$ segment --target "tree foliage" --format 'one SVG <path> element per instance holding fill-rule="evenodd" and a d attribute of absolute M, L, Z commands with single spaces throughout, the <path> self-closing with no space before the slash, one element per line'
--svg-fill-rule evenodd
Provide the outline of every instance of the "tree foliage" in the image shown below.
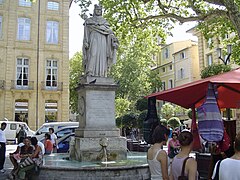
<path fill-rule="evenodd" d="M 230 71 L 231 70 L 231 66 L 230 65 L 218 64 L 212 64 L 212 65 L 205 67 L 201 72 L 201 78 L 203 79 L 211 76 L 220 74 L 226 72 Z"/>
<path fill-rule="evenodd" d="M 136 106 L 136 110 L 141 111 L 147 110 L 148 108 L 148 99 L 144 98 L 139 98 L 141 99 L 138 99 L 135 105 Z"/>
<path fill-rule="evenodd" d="M 120 117 L 127 113 L 129 111 L 130 105 L 131 103 L 126 99 L 121 98 L 117 98 L 116 100 L 115 98 L 115 104 L 116 110 L 115 108 L 116 112 L 116 118 Z"/>
<path fill-rule="evenodd" d="M 169 125 L 175 129 L 175 128 L 180 126 L 181 124 L 181 123 L 178 117 L 171 117 L 167 122 L 168 126 Z"/>
<path fill-rule="evenodd" d="M 175 109 L 173 105 L 169 103 L 165 103 L 162 107 L 161 110 L 161 114 L 162 118 L 167 119 L 167 120 L 174 116 L 175 112 Z"/>
<path fill-rule="evenodd" d="M 165 119 L 161 119 L 160 122 L 162 125 L 167 126 L 167 120 Z"/>
<path fill-rule="evenodd" d="M 83 73 L 82 62 L 82 54 L 81 52 L 77 52 L 70 60 L 70 76 L 69 80 L 70 94 L 70 108 L 72 112 L 77 112 L 78 110 L 78 95 L 76 89 L 80 81 L 80 77 Z"/>
<path fill-rule="evenodd" d="M 237 35 L 232 38 L 225 40 L 221 43 L 229 44 L 229 43 L 233 44 L 233 59 L 238 60 L 240 52 L 239 45 L 240 47 L 240 2 L 237 0 L 190 0 L 180 0 L 176 1 L 170 0 L 121 0 L 116 1 L 114 0 L 98 0 L 104 6 L 107 19 L 113 23 L 114 29 L 118 31 L 120 39 L 126 38 L 126 43 L 128 40 L 128 35 L 130 34 L 134 35 L 135 29 L 139 28 L 146 32 L 150 27 L 153 31 L 153 38 L 159 36 L 163 42 L 160 43 L 164 43 L 166 34 L 171 35 L 170 30 L 176 22 L 183 23 L 191 21 L 195 21 L 198 22 L 198 27 L 207 39 L 214 37 L 220 37 L 223 39 L 225 35 L 233 32 Z M 86 13 L 91 0 L 76 0 L 79 4 L 82 10 L 82 13 Z M 123 40 L 121 43 L 125 44 Z M 161 33 L 165 31 L 165 34 Z"/>

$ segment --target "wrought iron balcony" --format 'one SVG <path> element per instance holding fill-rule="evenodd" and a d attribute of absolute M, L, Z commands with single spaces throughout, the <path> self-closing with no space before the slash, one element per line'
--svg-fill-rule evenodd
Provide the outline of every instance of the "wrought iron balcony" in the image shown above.
<path fill-rule="evenodd" d="M 5 89 L 5 80 L 0 80 L 0 89 L 3 89 L 1 90 Z"/>
<path fill-rule="evenodd" d="M 11 83 L 11 89 L 22 90 L 34 90 L 34 81 L 22 80 L 12 80 Z"/>
<path fill-rule="evenodd" d="M 56 83 L 43 81 L 41 83 L 41 90 L 54 91 L 62 91 L 63 89 L 63 82 L 54 82 Z"/>

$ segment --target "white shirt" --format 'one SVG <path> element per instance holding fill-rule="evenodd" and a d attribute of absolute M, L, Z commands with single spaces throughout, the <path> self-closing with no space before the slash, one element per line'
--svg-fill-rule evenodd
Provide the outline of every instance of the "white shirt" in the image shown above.
<path fill-rule="evenodd" d="M 154 156 L 155 157 L 151 160 L 147 159 L 148 162 L 151 175 L 151 180 L 163 179 L 162 178 L 162 171 L 161 164 L 157 159 L 157 157 L 161 150 L 162 152 L 162 149 L 159 149 Z"/>
<path fill-rule="evenodd" d="M 219 180 L 240 180 L 240 160 L 233 159 L 229 158 L 225 158 L 227 159 L 222 160 L 220 164 L 219 171 Z M 216 164 L 213 172 L 212 179 L 214 178 L 216 173 L 217 165 L 219 162 L 219 160 Z"/>
<path fill-rule="evenodd" d="M 6 143 L 6 138 L 5 133 L 1 128 L 0 131 L 0 142 L 2 143 Z"/>
<path fill-rule="evenodd" d="M 49 135 L 51 135 L 51 140 L 52 144 L 55 144 L 56 139 L 57 141 L 57 136 L 53 133 Z"/>
<path fill-rule="evenodd" d="M 20 148 L 25 145 L 22 141 L 21 143 L 18 144 L 18 148 L 19 146 Z"/>
<path fill-rule="evenodd" d="M 42 150 L 42 154 L 45 154 L 45 148 L 43 143 L 39 141 L 38 141 L 37 145 L 40 146 L 41 150 Z"/>

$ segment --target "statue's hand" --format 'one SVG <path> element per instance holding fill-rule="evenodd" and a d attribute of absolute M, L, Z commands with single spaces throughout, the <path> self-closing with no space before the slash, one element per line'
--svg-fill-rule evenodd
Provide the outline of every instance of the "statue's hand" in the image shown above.
<path fill-rule="evenodd" d="M 89 44 L 88 43 L 84 43 L 84 48 L 87 49 L 89 48 Z"/>
<path fill-rule="evenodd" d="M 113 46 L 114 49 L 118 49 L 119 46 L 118 43 L 114 43 Z"/>

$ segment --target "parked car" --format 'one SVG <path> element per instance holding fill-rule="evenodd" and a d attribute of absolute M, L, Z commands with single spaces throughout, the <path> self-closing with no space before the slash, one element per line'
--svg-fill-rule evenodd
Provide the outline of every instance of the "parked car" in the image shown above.
<path fill-rule="evenodd" d="M 50 123 L 45 123 L 36 131 L 35 136 L 36 137 L 38 138 L 38 136 L 49 132 L 49 128 L 53 128 L 54 129 L 54 133 L 55 132 L 60 128 L 68 126 L 79 126 L 79 122 L 52 122 Z"/>
<path fill-rule="evenodd" d="M 71 133 L 69 134 L 68 134 L 62 137 L 57 140 L 58 146 L 57 153 L 67 153 L 69 150 L 70 144 L 69 146 L 71 137 L 75 136 L 75 133 Z"/>
<path fill-rule="evenodd" d="M 5 131 L 6 138 L 8 142 L 15 142 L 16 138 L 16 132 L 20 127 L 20 125 L 24 126 L 25 130 L 26 130 L 27 136 L 31 136 L 35 134 L 35 131 L 31 130 L 28 125 L 24 122 L 12 121 L 0 121 L 0 124 L 4 122 L 7 124 Z"/>
<path fill-rule="evenodd" d="M 54 132 L 56 135 L 58 139 L 63 137 L 64 136 L 65 136 L 74 132 L 76 131 L 74 130 L 78 128 L 78 126 L 66 126 L 61 128 L 60 128 L 55 132 Z M 41 135 L 36 136 L 39 141 L 44 142 L 45 134 L 41 134 Z"/>

